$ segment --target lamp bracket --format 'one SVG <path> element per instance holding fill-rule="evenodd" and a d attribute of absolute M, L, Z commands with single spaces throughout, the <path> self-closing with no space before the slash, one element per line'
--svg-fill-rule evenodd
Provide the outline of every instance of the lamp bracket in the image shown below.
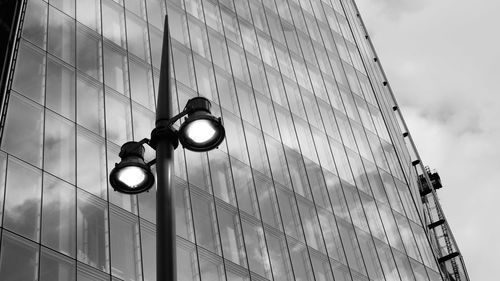
<path fill-rule="evenodd" d="M 171 143 L 174 149 L 176 149 L 177 148 L 179 143 L 178 139 L 177 132 L 174 128 L 172 128 L 170 124 L 168 124 L 164 126 L 157 126 L 151 133 L 151 139 L 148 144 L 154 149 L 156 150 L 158 143 L 161 139 L 168 139 Z M 168 121 L 170 122 L 173 118 Z M 181 115 L 179 118 L 182 117 Z"/>

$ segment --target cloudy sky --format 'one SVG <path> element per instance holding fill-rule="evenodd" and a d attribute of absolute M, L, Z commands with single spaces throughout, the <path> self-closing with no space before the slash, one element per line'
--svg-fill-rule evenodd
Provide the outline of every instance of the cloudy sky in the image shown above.
<path fill-rule="evenodd" d="M 361 13 L 392 88 L 397 98 L 425 165 L 438 170 L 445 187 L 437 192 L 465 260 L 471 280 L 492 281 L 498 280 L 500 244 L 500 185 L 500 37 L 500 0 L 467 1 L 463 0 L 356 0 Z"/>

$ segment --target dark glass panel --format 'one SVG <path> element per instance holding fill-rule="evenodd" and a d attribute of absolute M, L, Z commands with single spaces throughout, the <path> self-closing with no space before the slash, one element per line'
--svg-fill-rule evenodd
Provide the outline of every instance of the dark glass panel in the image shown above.
<path fill-rule="evenodd" d="M 50 250 L 42 247 L 42 251 L 40 259 L 40 272 L 39 281 L 76 281 L 76 265 L 74 260 Z"/>
<path fill-rule="evenodd" d="M 14 158 L 9 158 L 7 174 L 5 202 L 4 211 L 4 227 L 16 233 L 36 241 L 39 241 L 40 219 L 40 211 L 41 189 L 42 178 L 41 171 L 29 165 Z"/>
<path fill-rule="evenodd" d="M 56 60 L 49 57 L 47 64 L 46 98 L 46 106 L 51 109 L 69 119 L 74 120 L 75 112 L 75 74 L 73 69 L 66 66 Z"/>
<path fill-rule="evenodd" d="M 45 64 L 45 55 L 38 50 L 31 47 L 30 44 L 21 41 L 19 48 L 18 55 L 12 88 L 27 97 L 43 105 L 44 96 Z"/>
<path fill-rule="evenodd" d="M 85 27 L 79 24 L 77 26 L 77 36 L 76 40 L 77 44 L 76 57 L 76 65 L 77 69 L 94 78 L 102 82 L 102 75 L 103 71 L 102 66 L 102 53 L 101 55 L 102 42 L 100 36 L 96 33 L 89 30 Z"/>
<path fill-rule="evenodd" d="M 28 2 L 28 4 L 23 25 L 22 36 L 26 39 L 39 47 L 43 49 L 45 48 L 46 38 L 47 12 L 47 3 L 41 0 L 33 0 Z"/>
<path fill-rule="evenodd" d="M 34 243 L 18 236 L 4 231 L 3 233 L 0 256 L 0 280 L 13 281 L 34 281 L 38 280 L 37 276 L 38 268 L 38 246 Z"/>
<path fill-rule="evenodd" d="M 36 166 L 41 166 L 42 158 L 42 149 L 43 117 L 43 112 L 42 107 L 22 97 L 12 93 L 9 100 L 9 106 L 7 113 L 5 128 L 3 133 L 4 137 L 2 141 L 2 149 Z"/>

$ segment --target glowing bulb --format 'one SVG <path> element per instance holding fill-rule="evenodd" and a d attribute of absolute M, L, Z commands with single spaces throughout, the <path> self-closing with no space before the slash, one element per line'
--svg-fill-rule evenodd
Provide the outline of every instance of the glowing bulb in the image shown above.
<path fill-rule="evenodd" d="M 144 170 L 138 167 L 133 166 L 129 166 L 124 168 L 118 172 L 118 180 L 122 182 L 131 188 L 136 188 L 142 184 L 143 184 L 146 178 L 146 175 Z"/>
<path fill-rule="evenodd" d="M 186 129 L 186 133 L 188 138 L 197 143 L 204 143 L 214 138 L 216 131 L 212 124 L 209 120 L 200 119 L 200 120 L 193 121 L 192 123 L 188 124 L 187 128 Z"/>

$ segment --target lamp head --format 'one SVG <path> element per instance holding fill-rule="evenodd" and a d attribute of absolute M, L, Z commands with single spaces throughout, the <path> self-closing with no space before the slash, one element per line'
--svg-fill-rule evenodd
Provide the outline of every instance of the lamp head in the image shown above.
<path fill-rule="evenodd" d="M 185 149 L 202 152 L 211 150 L 215 148 L 224 140 L 225 132 L 221 118 L 217 118 L 212 115 L 210 110 L 211 104 L 208 99 L 201 97 L 195 97 L 187 102 L 185 110 L 188 112 L 188 116 L 181 125 L 178 132 L 179 140 Z"/>
<path fill-rule="evenodd" d="M 148 165 L 144 161 L 144 153 L 145 149 L 141 143 L 131 141 L 133 142 L 128 142 L 121 146 L 121 150 L 119 155 L 121 159 L 120 163 L 115 164 L 115 166 L 112 170 L 109 177 L 110 184 L 111 184 L 115 191 L 128 194 L 134 194 L 141 193 L 150 189 L 154 183 L 154 177 Z"/>

